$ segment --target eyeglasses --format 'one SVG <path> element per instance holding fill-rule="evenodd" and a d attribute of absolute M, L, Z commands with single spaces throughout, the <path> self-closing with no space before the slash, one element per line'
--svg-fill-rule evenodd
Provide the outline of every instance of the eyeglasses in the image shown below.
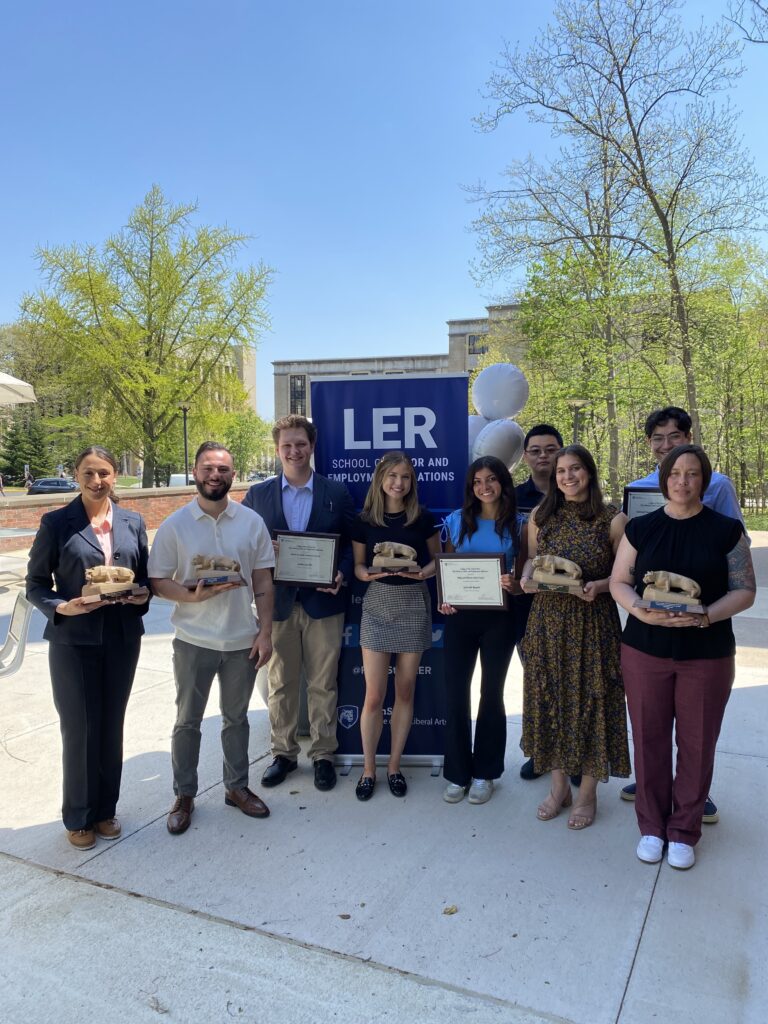
<path fill-rule="evenodd" d="M 652 448 L 661 447 L 666 441 L 673 446 L 677 446 L 685 441 L 686 435 L 680 431 L 674 431 L 667 434 L 655 434 L 651 436 L 650 441 Z"/>
<path fill-rule="evenodd" d="M 549 446 L 545 448 L 530 447 L 525 450 L 525 453 L 535 458 L 539 457 L 543 455 L 551 456 L 561 449 L 556 446 Z"/>

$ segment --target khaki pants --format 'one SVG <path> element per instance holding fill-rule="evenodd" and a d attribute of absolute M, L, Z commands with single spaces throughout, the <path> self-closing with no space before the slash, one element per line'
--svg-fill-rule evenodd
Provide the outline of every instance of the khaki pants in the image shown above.
<path fill-rule="evenodd" d="M 295 602 L 288 620 L 273 622 L 273 654 L 269 664 L 269 708 L 272 754 L 296 760 L 300 751 L 297 735 L 301 670 L 303 664 L 307 682 L 307 695 L 311 742 L 308 755 L 313 761 L 323 758 L 332 759 L 337 748 L 336 723 L 338 662 L 343 630 L 344 614 L 318 619 L 309 617 L 300 602 Z"/>

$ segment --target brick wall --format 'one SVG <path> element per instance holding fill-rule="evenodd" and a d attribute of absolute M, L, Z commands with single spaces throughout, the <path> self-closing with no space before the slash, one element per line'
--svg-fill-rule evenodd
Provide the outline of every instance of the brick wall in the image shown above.
<path fill-rule="evenodd" d="M 168 515 L 190 501 L 195 491 L 193 487 L 178 487 L 157 489 L 125 489 L 118 492 L 121 507 L 137 511 L 143 516 L 148 529 L 156 529 Z M 24 529 L 36 532 L 42 515 L 71 501 L 78 494 L 74 493 L 70 496 L 46 495 L 28 497 L 0 499 L 0 528 Z M 10 551 L 29 545 L 32 536 L 0 536 L 0 551 Z M 233 485 L 230 493 L 233 499 L 241 502 L 251 484 L 238 483 Z"/>

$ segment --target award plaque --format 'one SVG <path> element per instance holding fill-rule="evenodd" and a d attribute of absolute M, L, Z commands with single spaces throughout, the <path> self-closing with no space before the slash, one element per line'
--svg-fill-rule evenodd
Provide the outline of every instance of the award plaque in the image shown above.
<path fill-rule="evenodd" d="M 274 582 L 291 586 L 325 588 L 335 588 L 336 582 L 340 534 L 285 531 L 275 531 L 274 536 L 278 543 L 274 576 Z"/>
<path fill-rule="evenodd" d="M 448 604 L 461 609 L 503 609 L 507 608 L 506 593 L 501 585 L 501 576 L 505 571 L 504 554 L 495 554 L 442 553 L 435 556 L 438 604 Z"/>
<path fill-rule="evenodd" d="M 659 487 L 638 487 L 628 486 L 624 488 L 623 510 L 629 519 L 647 514 L 654 511 L 665 504 L 666 500 Z"/>
<path fill-rule="evenodd" d="M 225 556 L 196 554 L 192 559 L 193 577 L 183 581 L 182 585 L 188 589 L 195 589 L 201 584 L 205 587 L 229 583 L 245 584 L 240 573 L 240 564 L 235 560 Z"/>

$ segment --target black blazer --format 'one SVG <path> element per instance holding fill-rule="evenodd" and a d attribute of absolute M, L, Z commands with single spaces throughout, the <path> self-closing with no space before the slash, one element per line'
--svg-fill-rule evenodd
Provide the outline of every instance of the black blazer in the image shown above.
<path fill-rule="evenodd" d="M 48 619 L 43 637 L 52 642 L 70 645 L 101 645 L 106 613 L 119 613 L 124 638 L 129 641 L 144 634 L 142 619 L 149 605 L 119 605 L 74 617 L 57 615 L 56 607 L 61 601 L 80 596 L 85 580 L 85 569 L 104 564 L 104 555 L 86 513 L 82 500 L 79 496 L 67 505 L 43 515 L 30 552 L 26 588 L 27 597 Z M 123 509 L 113 504 L 113 564 L 133 569 L 137 585 L 148 585 L 148 546 L 144 521 L 138 513 Z"/>
<path fill-rule="evenodd" d="M 349 532 L 355 516 L 354 504 L 347 488 L 342 484 L 315 473 L 313 479 L 313 497 L 307 532 L 333 533 L 340 534 L 339 570 L 344 574 L 345 582 L 349 582 L 353 574 L 353 562 Z M 321 593 L 311 588 L 297 588 L 277 583 L 274 596 L 274 620 L 283 622 L 290 616 L 297 594 L 310 618 L 319 619 L 344 612 L 346 607 L 346 587 L 336 595 Z M 281 475 L 254 485 L 248 491 L 242 503 L 262 516 L 273 537 L 275 530 L 289 530 L 282 507 L 282 490 L 283 476 Z"/>

